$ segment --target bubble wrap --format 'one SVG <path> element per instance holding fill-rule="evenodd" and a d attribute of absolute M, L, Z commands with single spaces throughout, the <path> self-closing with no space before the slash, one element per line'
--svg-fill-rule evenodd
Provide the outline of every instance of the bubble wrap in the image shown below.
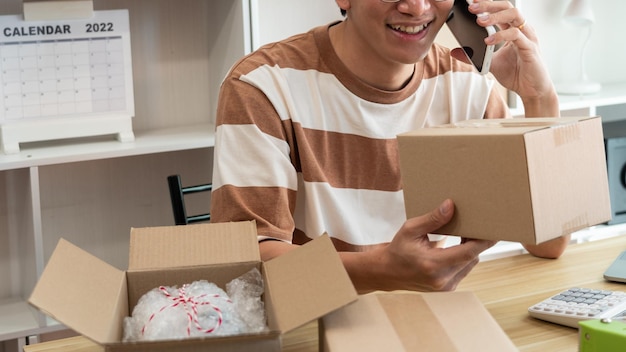
<path fill-rule="evenodd" d="M 265 314 L 261 297 L 263 290 L 263 281 L 257 268 L 252 270 L 227 284 L 228 294 L 223 290 L 213 283 L 203 280 L 184 285 L 180 288 L 163 286 L 153 289 L 142 296 L 133 310 L 131 317 L 126 317 L 124 321 L 124 332 L 123 341 L 179 339 L 191 337 L 221 336 L 257 332 L 267 329 L 265 321 Z"/>

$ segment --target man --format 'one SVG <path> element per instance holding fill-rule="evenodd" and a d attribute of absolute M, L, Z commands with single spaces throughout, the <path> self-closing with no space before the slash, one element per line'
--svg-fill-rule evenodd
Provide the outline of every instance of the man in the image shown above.
<path fill-rule="evenodd" d="M 433 43 L 453 4 L 453 0 L 335 0 L 346 17 L 344 21 L 316 28 L 308 32 L 262 48 L 238 62 L 223 83 L 218 106 L 211 215 L 214 222 L 252 220 L 257 223 L 262 259 L 267 260 L 325 233 L 331 237 L 356 288 L 361 292 L 377 290 L 453 290 L 478 262 L 478 255 L 495 243 L 489 241 L 464 239 L 456 246 L 441 249 L 426 236 L 449 221 L 454 213 L 453 200 L 445 200 L 429 214 L 410 219 L 405 218 L 395 135 L 414 129 L 472 118 L 499 118 L 508 116 L 509 110 L 490 79 L 475 72 L 470 65 L 453 58 L 450 51 Z M 524 104 L 526 116 L 559 116 L 558 99 L 539 56 L 536 35 L 519 12 L 507 1 L 479 0 L 470 6 L 471 13 L 479 14 L 479 25 L 498 25 L 501 30 L 485 40 L 490 44 L 504 44 L 494 56 L 491 72 L 503 86 L 519 94 Z M 540 245 L 525 247 L 534 255 L 552 258 L 560 256 L 569 241 L 569 235 Z"/>

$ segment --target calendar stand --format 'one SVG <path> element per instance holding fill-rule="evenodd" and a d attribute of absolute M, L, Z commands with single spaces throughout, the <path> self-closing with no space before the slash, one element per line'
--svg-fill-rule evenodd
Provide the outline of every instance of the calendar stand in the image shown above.
<path fill-rule="evenodd" d="M 20 143 L 83 137 L 88 137 L 106 135 L 115 135 L 117 140 L 121 142 L 131 142 L 135 140 L 132 128 L 132 119 L 127 116 L 105 116 L 107 117 L 92 118 L 79 120 L 63 118 L 43 121 L 27 121 L 11 124 L 11 123 L 0 126 L 0 138 L 2 151 L 6 154 L 12 154 L 19 153 L 20 149 Z"/>
<path fill-rule="evenodd" d="M 93 0 L 23 0 L 23 5 L 24 21 L 44 21 L 59 20 L 82 19 L 91 17 L 93 14 Z"/>
<path fill-rule="evenodd" d="M 133 142 L 132 119 L 134 112 L 133 83 L 128 10 L 109 10 L 105 11 L 94 11 L 86 18 L 46 19 L 34 21 L 25 21 L 19 16 L 0 16 L 5 35 L 0 40 L 0 151 L 6 154 L 19 153 L 21 143 L 96 136 L 113 135 L 121 142 Z M 85 0 L 64 0 L 74 3 L 85 3 Z"/>

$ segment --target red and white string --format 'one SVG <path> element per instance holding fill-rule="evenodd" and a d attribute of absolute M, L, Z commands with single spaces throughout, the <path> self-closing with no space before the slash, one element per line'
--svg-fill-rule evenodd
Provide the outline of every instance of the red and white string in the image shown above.
<path fill-rule="evenodd" d="M 211 303 L 208 299 L 216 298 L 223 299 L 230 303 L 232 302 L 227 298 L 225 298 L 218 294 L 204 294 L 197 296 L 188 296 L 186 291 L 189 285 L 186 284 L 179 288 L 177 296 L 171 295 L 165 286 L 160 286 L 159 291 L 173 302 L 171 304 L 163 306 L 157 311 L 151 314 L 148 320 L 141 330 L 143 336 L 148 326 L 155 316 L 169 308 L 175 308 L 182 305 L 188 319 L 187 332 L 187 336 L 191 336 L 191 332 L 193 327 L 198 331 L 208 334 L 215 332 L 220 327 L 223 322 L 223 317 L 222 310 L 217 306 Z M 217 320 L 214 326 L 208 327 L 203 327 L 200 323 L 198 317 L 198 306 L 209 305 L 217 314 Z"/>

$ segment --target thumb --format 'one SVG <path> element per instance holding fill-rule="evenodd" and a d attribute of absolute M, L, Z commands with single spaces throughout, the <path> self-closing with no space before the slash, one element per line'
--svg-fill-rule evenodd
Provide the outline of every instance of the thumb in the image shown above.
<path fill-rule="evenodd" d="M 408 220 L 406 224 L 415 231 L 420 234 L 424 234 L 431 233 L 448 223 L 451 219 L 454 213 L 454 202 L 450 199 L 445 199 L 439 206 L 428 213 Z"/>
<path fill-rule="evenodd" d="M 454 202 L 450 199 L 446 199 L 440 204 L 438 208 L 432 211 L 430 215 L 433 225 L 438 225 L 437 229 L 438 228 L 444 225 L 450 221 L 454 213 Z"/>

